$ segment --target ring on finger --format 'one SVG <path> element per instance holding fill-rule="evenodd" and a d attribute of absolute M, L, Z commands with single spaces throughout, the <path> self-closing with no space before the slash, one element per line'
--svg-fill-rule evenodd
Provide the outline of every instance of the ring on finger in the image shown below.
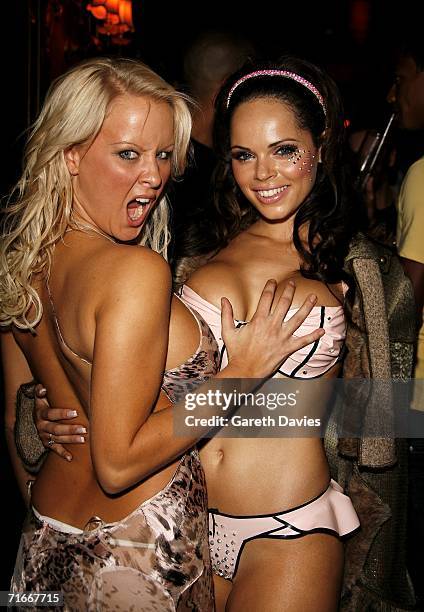
<path fill-rule="evenodd" d="M 53 446 L 51 445 L 55 444 L 55 440 L 54 440 L 52 435 L 50 432 L 49 435 L 48 446 Z"/>

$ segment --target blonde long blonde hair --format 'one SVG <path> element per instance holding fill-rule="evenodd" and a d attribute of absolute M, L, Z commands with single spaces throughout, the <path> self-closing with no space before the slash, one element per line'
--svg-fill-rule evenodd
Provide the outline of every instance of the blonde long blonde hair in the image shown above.
<path fill-rule="evenodd" d="M 21 329 L 33 329 L 40 320 L 43 312 L 41 300 L 31 283 L 37 274 L 48 277 L 54 245 L 63 237 L 67 228 L 72 222 L 72 210 L 73 194 L 70 175 L 65 162 L 64 152 L 71 146 L 92 141 L 100 130 L 111 102 L 118 96 L 126 93 L 148 97 L 154 100 L 167 102 L 173 110 L 175 145 L 172 160 L 172 174 L 174 178 L 184 172 L 191 130 L 191 116 L 187 105 L 188 97 L 174 90 L 168 83 L 139 61 L 123 58 L 95 58 L 77 65 L 52 83 L 41 112 L 30 132 L 24 155 L 24 171 L 9 199 L 4 218 L 2 246 L 0 254 L 0 325 L 7 326 L 13 325 Z M 143 229 L 139 242 L 165 255 L 169 240 L 167 199 L 163 197 Z"/>

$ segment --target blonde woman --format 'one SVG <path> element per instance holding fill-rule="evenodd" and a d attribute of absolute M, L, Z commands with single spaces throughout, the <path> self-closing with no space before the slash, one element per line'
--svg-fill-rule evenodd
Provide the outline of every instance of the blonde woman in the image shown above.
<path fill-rule="evenodd" d="M 6 215 L 0 274 L 2 340 L 9 426 L 14 420 L 13 398 L 20 383 L 32 377 L 47 386 L 52 403 L 78 412 L 83 432 L 90 428 L 89 443 L 79 446 L 70 465 L 50 452 L 32 489 L 31 506 L 24 529 L 11 587 L 13 591 L 62 591 L 65 610 L 99 609 L 186 610 L 214 610 L 207 535 L 207 510 L 204 477 L 194 438 L 174 438 L 171 405 L 217 371 L 217 344 L 206 323 L 172 296 L 169 268 L 161 255 L 167 244 L 165 188 L 169 178 L 183 171 L 192 122 L 184 97 L 144 65 L 136 61 L 96 58 L 73 68 L 53 84 L 27 143 L 24 171 Z M 291 336 L 313 306 L 314 299 L 307 300 L 296 318 L 283 323 L 294 289 L 290 285 L 281 300 L 274 300 L 275 282 L 268 282 L 251 325 L 236 331 L 229 302 L 223 301 L 223 327 L 231 360 L 217 378 L 266 377 L 292 352 L 321 336 L 318 330 L 301 339 Z M 11 451 L 20 481 L 25 477 L 11 442 Z M 257 364 L 257 351 L 263 356 Z"/>

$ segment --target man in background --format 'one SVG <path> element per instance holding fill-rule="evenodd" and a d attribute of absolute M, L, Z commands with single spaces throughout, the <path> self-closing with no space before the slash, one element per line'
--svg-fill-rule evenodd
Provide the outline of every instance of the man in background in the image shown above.
<path fill-rule="evenodd" d="M 424 296 L 424 45 L 421 31 L 414 36 L 409 35 L 406 44 L 401 48 L 396 66 L 394 83 L 388 94 L 388 101 L 394 104 L 397 113 L 400 127 L 406 130 L 422 131 L 422 156 L 410 166 L 402 183 L 398 200 L 396 238 L 398 252 L 405 271 L 412 283 L 416 305 L 418 337 L 413 398 L 411 405 L 411 435 L 415 436 L 410 439 L 409 452 L 409 519 L 408 523 L 409 539 L 408 545 L 409 559 L 409 568 L 419 602 L 424 605 L 424 587 L 422 581 L 422 569 L 424 565 L 424 334 L 423 316 Z"/>
<path fill-rule="evenodd" d="M 188 224 L 195 223 L 200 224 L 205 223 L 212 213 L 211 194 L 211 181 L 215 163 L 215 156 L 212 149 L 213 143 L 214 102 L 219 89 L 227 77 L 241 67 L 246 60 L 254 57 L 254 47 L 249 41 L 233 32 L 222 30 L 206 30 L 195 37 L 184 51 L 182 70 L 183 86 L 196 102 L 196 106 L 193 110 L 192 147 L 192 156 L 188 167 L 181 182 L 174 184 L 174 189 L 170 196 L 173 212 L 173 242 L 171 258 L 175 261 L 183 251 L 186 256 L 189 252 L 189 245 L 184 245 L 184 231 Z"/>

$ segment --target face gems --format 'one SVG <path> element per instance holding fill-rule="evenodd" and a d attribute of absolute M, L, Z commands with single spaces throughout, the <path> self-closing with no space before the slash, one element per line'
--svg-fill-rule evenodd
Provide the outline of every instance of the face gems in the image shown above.
<path fill-rule="evenodd" d="M 314 181 L 314 177 L 312 175 L 312 169 L 315 168 L 315 162 L 314 162 L 316 155 L 309 152 L 309 165 L 306 160 L 302 163 L 307 167 L 305 168 L 308 173 L 311 174 L 310 181 L 312 182 Z"/>
<path fill-rule="evenodd" d="M 310 174 L 312 173 L 312 170 L 315 166 L 315 161 L 316 155 L 307 150 L 303 149 L 299 149 L 293 153 L 287 161 L 288 161 L 294 166 L 299 163 L 298 167 L 299 171 L 304 171 Z M 313 177 L 311 175 L 311 182 L 313 181 Z"/>
<path fill-rule="evenodd" d="M 300 161 L 305 153 L 306 153 L 306 150 L 302 149 L 298 149 L 297 151 L 293 153 L 290 159 L 290 160 L 294 165 Z"/>

